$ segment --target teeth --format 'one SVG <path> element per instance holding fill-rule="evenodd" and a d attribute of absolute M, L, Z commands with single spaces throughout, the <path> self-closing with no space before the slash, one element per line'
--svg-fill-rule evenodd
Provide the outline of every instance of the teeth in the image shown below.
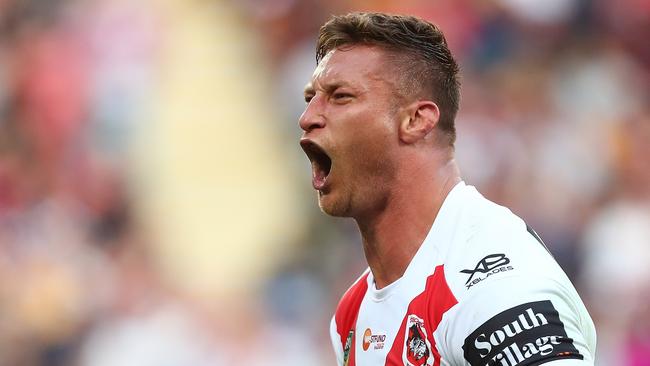
<path fill-rule="evenodd" d="M 330 158 L 324 150 L 313 142 L 308 141 L 301 143 L 301 146 L 308 157 L 312 164 L 312 174 L 315 186 L 322 186 L 327 178 L 331 170 L 332 162 Z"/>

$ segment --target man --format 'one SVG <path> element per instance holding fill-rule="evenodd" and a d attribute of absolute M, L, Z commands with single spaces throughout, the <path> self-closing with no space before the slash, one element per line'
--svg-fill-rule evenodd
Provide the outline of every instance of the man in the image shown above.
<path fill-rule="evenodd" d="M 321 29 L 317 47 L 317 67 L 304 92 L 307 105 L 299 123 L 304 132 L 300 144 L 312 163 L 313 182 L 321 209 L 329 215 L 354 217 L 360 230 L 369 267 L 342 298 L 331 323 L 331 335 L 339 365 L 536 365 L 544 363 L 554 366 L 593 365 L 595 347 L 595 328 L 584 306 L 571 283 L 533 231 L 507 209 L 489 201 L 461 180 L 454 158 L 454 120 L 459 104 L 458 68 L 439 29 L 429 23 L 413 17 L 368 13 L 356 13 L 331 18 Z"/>

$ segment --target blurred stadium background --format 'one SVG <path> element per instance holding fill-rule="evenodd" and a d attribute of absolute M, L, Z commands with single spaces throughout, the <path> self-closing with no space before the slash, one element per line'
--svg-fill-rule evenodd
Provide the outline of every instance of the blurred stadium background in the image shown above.
<path fill-rule="evenodd" d="M 330 15 L 359 9 L 416 14 L 441 25 L 464 69 L 457 155 L 465 178 L 490 198 L 510 207 L 539 232 L 579 289 L 598 327 L 598 365 L 650 366 L 650 10 L 648 0 L 405 0 L 401 1 L 251 0 L 0 0 L 0 365 L 168 366 L 207 365 L 333 365 L 327 331 L 330 316 L 341 293 L 366 266 L 354 223 L 320 215 L 310 183 L 310 168 L 298 145 L 297 119 L 304 106 L 301 90 L 315 66 L 314 47 L 316 31 Z"/>

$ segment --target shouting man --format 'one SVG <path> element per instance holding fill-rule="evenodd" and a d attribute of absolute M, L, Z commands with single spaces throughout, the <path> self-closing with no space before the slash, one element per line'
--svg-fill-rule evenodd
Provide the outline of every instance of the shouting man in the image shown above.
<path fill-rule="evenodd" d="M 321 29 L 317 46 L 317 66 L 305 90 L 306 108 L 298 123 L 304 132 L 300 144 L 312 164 L 312 180 L 321 210 L 328 214 L 355 218 L 362 236 L 364 251 L 369 267 L 342 297 L 331 323 L 332 340 L 339 365 L 522 365 L 577 366 L 594 365 L 595 327 L 574 287 L 534 231 L 509 210 L 484 198 L 474 187 L 464 184 L 454 159 L 455 118 L 459 105 L 458 67 L 449 50 L 443 34 L 436 26 L 417 18 L 376 13 L 355 13 L 331 18 Z"/>

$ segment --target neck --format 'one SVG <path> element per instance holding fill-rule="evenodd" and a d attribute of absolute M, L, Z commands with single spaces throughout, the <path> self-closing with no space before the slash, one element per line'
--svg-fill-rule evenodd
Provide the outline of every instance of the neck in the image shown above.
<path fill-rule="evenodd" d="M 356 218 L 362 237 L 365 256 L 375 279 L 376 288 L 380 289 L 401 278 L 409 264 L 422 244 L 432 225 L 447 195 L 461 179 L 456 163 L 453 159 L 432 159 L 421 159 L 422 164 L 411 164 L 398 175 L 395 182 L 396 189 L 392 190 L 386 204 L 380 211 Z"/>

